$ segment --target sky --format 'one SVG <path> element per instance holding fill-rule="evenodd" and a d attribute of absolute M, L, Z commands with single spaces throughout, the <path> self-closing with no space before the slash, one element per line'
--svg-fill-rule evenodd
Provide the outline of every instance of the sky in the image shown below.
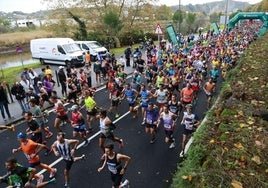
<path fill-rule="evenodd" d="M 42 0 L 0 0 L 0 11 L 6 12 L 21 11 L 25 13 L 29 13 L 34 12 L 41 10 L 45 10 L 48 8 L 47 7 L 43 2 L 42 4 Z M 160 5 L 166 5 L 168 6 L 177 5 L 179 4 L 179 0 L 159 0 L 157 4 Z M 195 4 L 199 4 L 197 3 L 201 1 L 191 0 L 180 0 L 182 5 L 186 5 L 192 3 L 193 5 Z M 250 4 L 254 4 L 259 2 L 262 0 L 240 0 L 238 1 L 249 2 Z M 202 0 L 202 2 L 201 4 L 209 2 L 218 1 L 220 0 Z"/>

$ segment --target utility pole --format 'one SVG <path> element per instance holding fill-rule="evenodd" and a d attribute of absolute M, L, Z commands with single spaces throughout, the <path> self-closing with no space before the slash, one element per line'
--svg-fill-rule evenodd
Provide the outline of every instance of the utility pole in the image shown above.
<path fill-rule="evenodd" d="M 229 0 L 226 0 L 225 13 L 225 24 L 224 29 L 228 28 L 227 27 L 228 11 L 228 6 Z"/>
<path fill-rule="evenodd" d="M 181 12 L 181 0 L 179 0 L 179 5 L 178 14 L 179 12 L 178 21 L 178 32 L 180 35 L 180 26 L 181 22 L 180 24 Z"/>

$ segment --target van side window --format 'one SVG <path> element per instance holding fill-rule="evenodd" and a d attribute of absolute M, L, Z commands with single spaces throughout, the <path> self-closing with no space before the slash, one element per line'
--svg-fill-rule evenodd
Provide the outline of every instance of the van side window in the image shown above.
<path fill-rule="evenodd" d="M 66 54 L 62 47 L 63 46 L 57 45 L 58 51 L 63 54 Z"/>
<path fill-rule="evenodd" d="M 82 44 L 82 49 L 89 50 L 88 46 L 86 44 Z"/>

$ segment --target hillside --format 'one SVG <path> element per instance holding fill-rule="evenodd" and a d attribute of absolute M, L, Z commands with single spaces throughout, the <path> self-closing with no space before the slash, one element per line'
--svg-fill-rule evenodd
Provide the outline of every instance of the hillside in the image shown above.
<path fill-rule="evenodd" d="M 268 32 L 263 37 L 253 43 L 240 60 L 237 66 L 229 72 L 226 80 L 223 86 L 218 102 L 213 109 L 207 113 L 206 120 L 194 135 L 194 140 L 188 152 L 188 157 L 180 166 L 173 182 L 173 187 L 185 187 L 190 188 L 203 187 L 212 188 L 216 187 L 251 188 L 261 188 L 268 187 L 268 136 L 268 65 L 267 63 L 268 55 L 267 51 L 268 47 Z"/>
<path fill-rule="evenodd" d="M 224 1 L 209 2 L 211 3 L 198 4 L 194 5 L 190 4 L 185 6 L 181 6 L 181 10 L 182 9 L 189 12 L 205 12 L 206 14 L 210 14 L 214 12 L 225 12 L 226 10 L 226 0 L 222 0 Z M 232 12 L 238 10 L 242 10 L 250 5 L 248 2 L 244 2 L 229 0 L 228 7 L 228 12 Z M 174 11 L 178 10 L 179 6 L 178 4 L 177 6 L 173 6 L 171 7 Z"/>
<path fill-rule="evenodd" d="M 193 5 L 191 4 L 185 6 L 181 6 L 182 9 L 186 11 L 193 12 L 204 12 L 208 14 L 210 14 L 214 12 L 225 12 L 225 0 L 223 1 L 217 1 L 209 3 Z M 40 20 L 45 19 L 48 15 L 52 14 L 52 10 L 42 10 L 44 11 L 39 11 L 31 13 L 24 13 L 20 11 L 8 12 L 10 13 L 2 12 L 0 10 L 0 18 L 8 19 L 10 20 L 27 19 L 31 19 L 36 18 L 34 19 Z M 228 12 L 233 12 L 231 11 L 239 9 L 243 9 L 248 6 L 249 6 L 249 3 L 245 2 L 241 2 L 237 1 L 229 0 L 228 8 Z M 174 12 L 179 9 L 179 5 L 175 6 L 171 6 L 171 7 Z"/>

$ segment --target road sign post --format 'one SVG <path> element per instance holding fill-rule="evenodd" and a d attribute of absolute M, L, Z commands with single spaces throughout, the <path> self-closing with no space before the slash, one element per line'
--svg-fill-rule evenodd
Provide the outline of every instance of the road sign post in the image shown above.
<path fill-rule="evenodd" d="M 155 32 L 155 34 L 159 35 L 158 36 L 158 46 L 160 49 L 160 35 L 163 35 L 164 34 L 160 24 L 157 24 Z"/>
<path fill-rule="evenodd" d="M 22 64 L 23 69 L 24 67 L 22 56 L 22 54 L 23 50 L 21 46 L 17 46 L 16 49 L 16 51 L 20 57 L 21 62 Z"/>

